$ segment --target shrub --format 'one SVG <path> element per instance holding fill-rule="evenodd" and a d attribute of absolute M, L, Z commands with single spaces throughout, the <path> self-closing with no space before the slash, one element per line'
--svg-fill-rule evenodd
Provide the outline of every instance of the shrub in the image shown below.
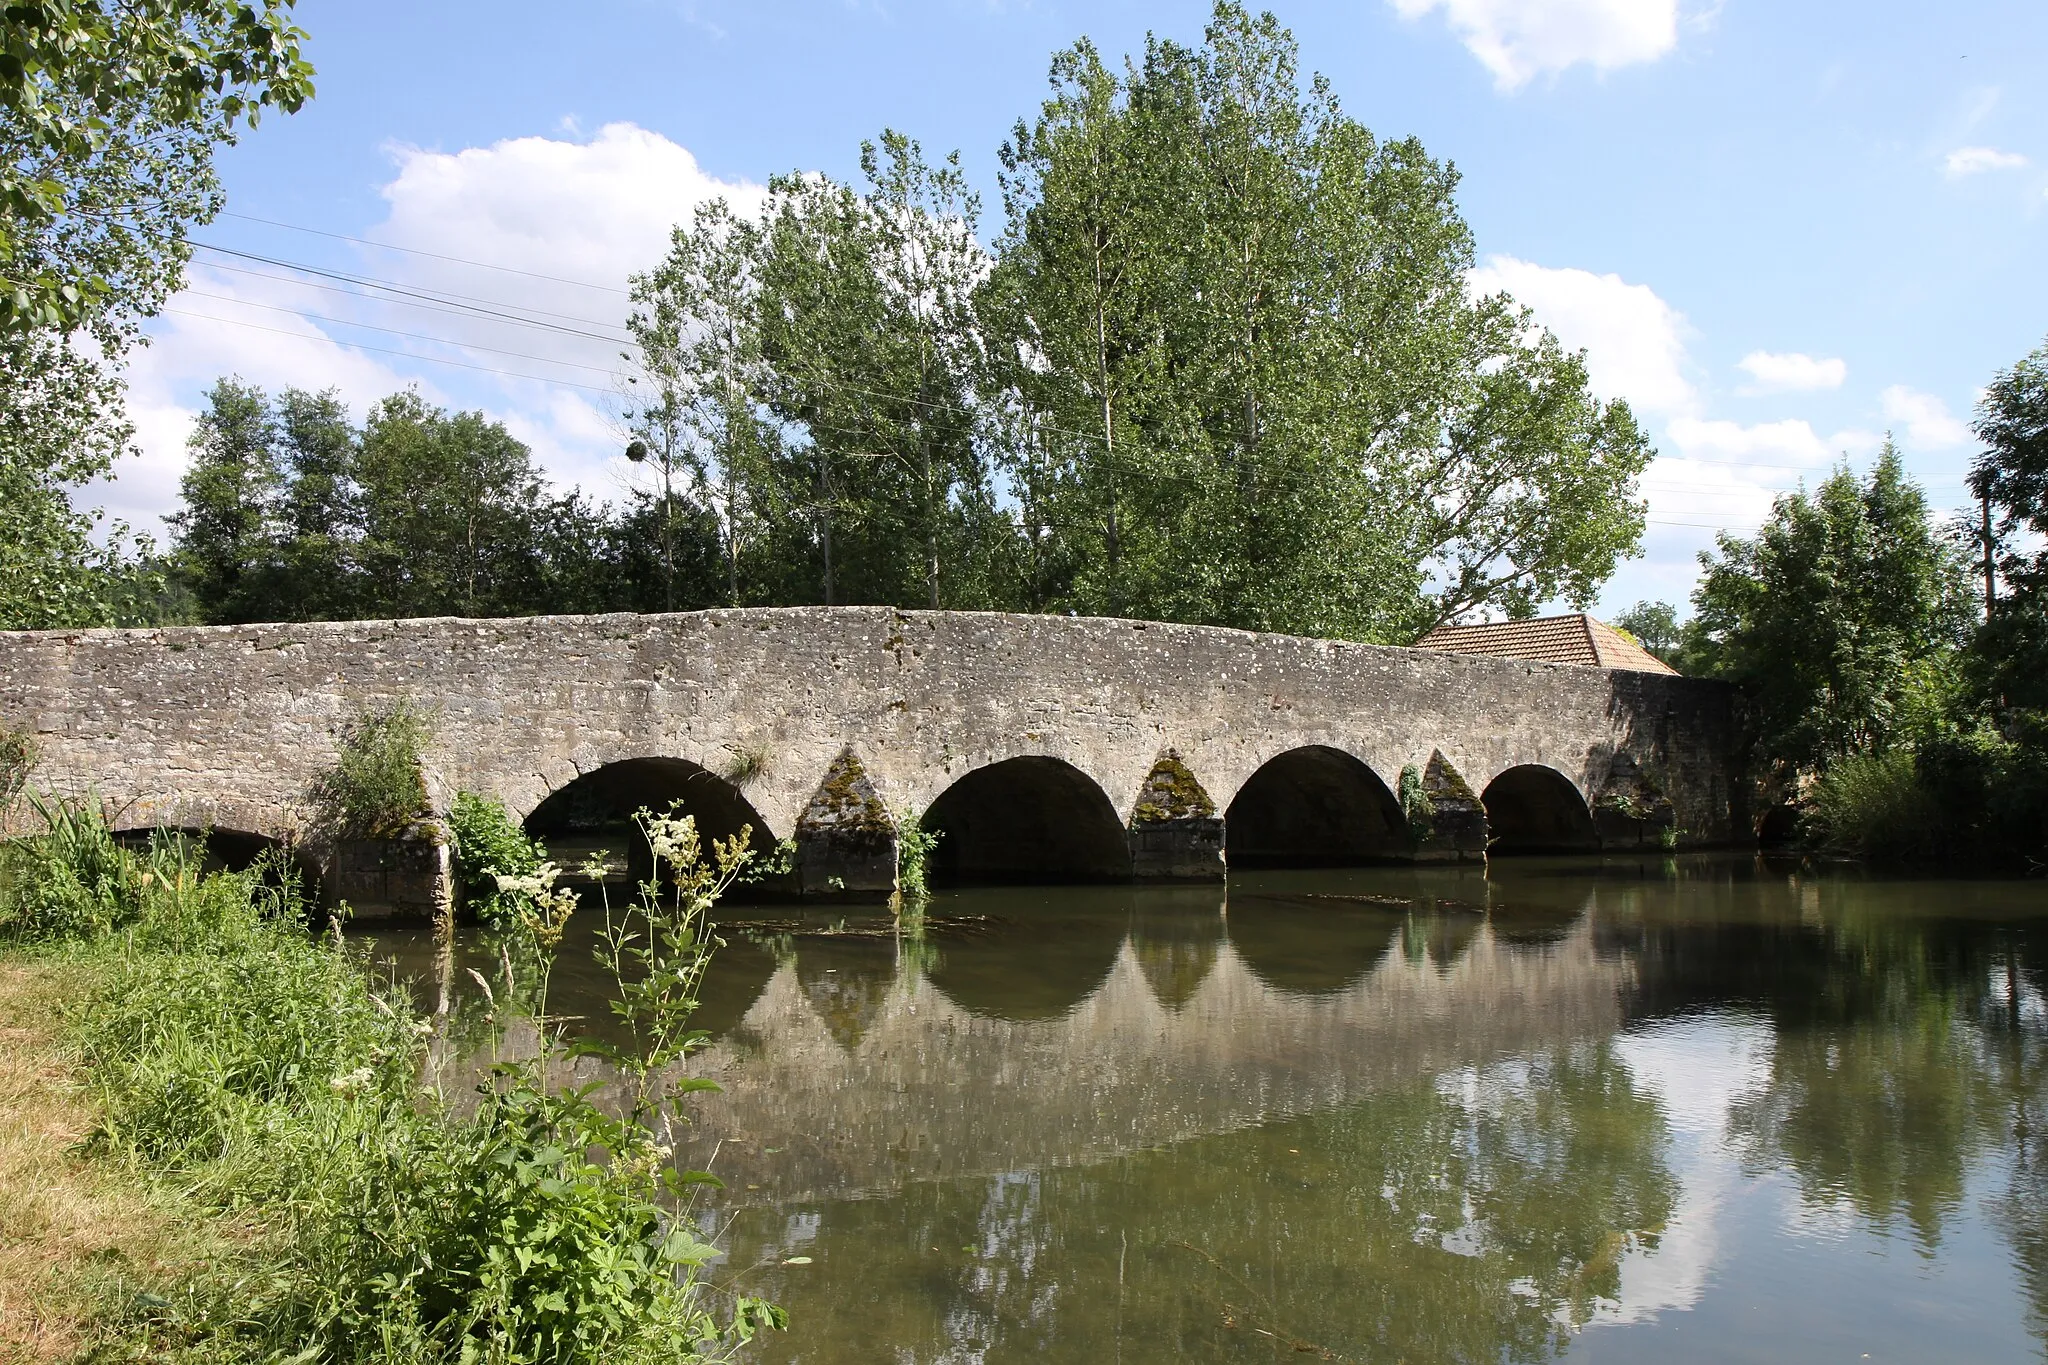
<path fill-rule="evenodd" d="M 339 832 L 352 837 L 388 837 L 399 834 L 428 811 L 428 798 L 421 757 L 432 732 L 427 716 L 405 701 L 399 701 L 384 709 L 361 714 L 344 727 L 335 764 L 315 779 L 313 797 L 324 818 Z"/>
<path fill-rule="evenodd" d="M 480 922 L 497 929 L 508 927 L 515 909 L 496 881 L 497 874 L 524 878 L 538 871 L 545 857 L 545 847 L 527 836 L 499 800 L 463 790 L 456 795 L 449 816 L 458 884 L 465 903 Z"/>
<path fill-rule="evenodd" d="M 1971 863 L 1986 866 L 2040 866 L 2048 860 L 2048 754 L 2037 746 L 2013 743 L 1990 729 L 1925 737 L 1915 749 L 1895 748 L 1880 754 L 1850 756 L 1834 763 L 1815 785 L 1808 819 L 1809 831 L 1821 847 L 1886 863 Z"/>
<path fill-rule="evenodd" d="M 1821 847 L 1838 853 L 1915 862 L 1934 854 L 1941 814 L 1917 781 L 1912 751 L 1895 748 L 1881 753 L 1848 755 L 1833 763 L 1814 786 L 1809 818 L 1811 830 Z"/>

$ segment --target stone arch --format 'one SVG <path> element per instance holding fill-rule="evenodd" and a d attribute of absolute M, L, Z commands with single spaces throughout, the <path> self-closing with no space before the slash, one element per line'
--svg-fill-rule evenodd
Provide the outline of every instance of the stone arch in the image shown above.
<path fill-rule="evenodd" d="M 1096 781 L 1069 763 L 1045 756 L 1024 756 L 1003 760 L 965 773 L 935 799 L 922 817 L 922 827 L 940 836 L 931 856 L 931 875 L 936 883 L 1097 882 L 1127 879 L 1132 871 L 1129 842 L 1115 808 Z"/>
<path fill-rule="evenodd" d="M 642 807 L 660 813 L 679 801 L 682 812 L 694 816 L 703 839 L 728 838 L 750 828 L 749 846 L 762 855 L 772 849 L 777 837 L 741 791 L 728 780 L 689 760 L 659 756 L 623 758 L 585 772 L 549 793 L 523 820 L 527 833 L 544 841 L 556 861 L 568 865 L 601 848 L 626 858 L 630 875 L 643 876 L 649 864 L 645 841 L 633 824 L 632 815 Z"/>
<path fill-rule="evenodd" d="M 1226 859 L 1233 867 L 1340 866 L 1404 860 L 1409 856 L 1408 835 L 1398 802 L 1386 783 L 1369 765 L 1346 751 L 1322 744 L 1290 749 L 1267 761 L 1244 782 L 1230 803 L 1225 818 Z"/>
<path fill-rule="evenodd" d="M 1593 816 L 1579 788 L 1563 773 L 1544 764 L 1522 764 L 1505 769 L 1493 778 L 1481 795 L 1491 835 L 1489 854 L 1578 852 L 1599 847 Z"/>

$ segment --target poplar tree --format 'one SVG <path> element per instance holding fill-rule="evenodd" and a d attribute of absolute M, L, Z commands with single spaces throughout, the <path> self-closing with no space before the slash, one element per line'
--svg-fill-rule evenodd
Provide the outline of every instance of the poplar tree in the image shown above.
<path fill-rule="evenodd" d="M 1435 623 L 1486 608 L 1524 616 L 1552 597 L 1582 605 L 1640 539 L 1643 512 L 1633 482 L 1654 453 L 1624 403 L 1602 404 L 1588 392 L 1584 367 L 1507 298 L 1470 299 L 1471 235 L 1455 209 L 1456 175 L 1411 140 L 1383 143 L 1345 113 L 1320 77 L 1302 86 L 1293 38 L 1274 19 L 1220 4 L 1199 50 L 1155 38 L 1121 77 L 1085 42 L 1054 59 L 1052 96 L 1004 149 L 1006 228 L 984 312 L 1004 379 L 1061 451 L 1055 534 L 1077 539 L 1070 603 L 1078 609 L 1370 639 L 1409 640 Z M 1009 455 L 1014 470 L 1041 458 L 1037 446 Z"/>

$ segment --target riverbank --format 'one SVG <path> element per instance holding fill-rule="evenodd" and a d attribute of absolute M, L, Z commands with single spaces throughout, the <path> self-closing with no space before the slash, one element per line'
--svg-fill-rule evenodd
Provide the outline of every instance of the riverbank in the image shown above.
<path fill-rule="evenodd" d="M 499 1067 L 478 1102 L 458 1109 L 420 1083 L 433 1021 L 415 1016 L 404 988 L 334 936 L 314 935 L 285 867 L 204 873 L 190 841 L 167 835 L 140 850 L 119 845 L 94 812 L 50 808 L 46 835 L 0 845 L 0 1016 L 6 1047 L 0 1087 L 0 1344 L 13 1360 L 61 1360 L 88 1353 L 201 1362 L 272 1360 L 669 1365 L 724 1359 L 779 1312 L 743 1297 L 717 1322 L 699 1271 L 717 1255 L 668 1213 L 675 1185 L 652 1137 L 548 1082 L 547 1059 Z M 513 952 L 530 970 L 546 941 Z M 498 999 L 508 1013 L 518 994 L 502 982 Z"/>

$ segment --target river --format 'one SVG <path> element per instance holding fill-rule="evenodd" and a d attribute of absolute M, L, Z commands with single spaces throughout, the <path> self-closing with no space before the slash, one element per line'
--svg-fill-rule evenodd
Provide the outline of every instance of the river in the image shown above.
<path fill-rule="evenodd" d="M 2048 1332 L 2048 887 L 2040 882 L 1895 880 L 1730 855 L 1519 860 L 1466 867 L 1241 873 L 1224 886 L 971 888 L 934 895 L 921 940 L 897 935 L 876 907 L 725 906 L 699 1021 L 714 1037 L 694 1066 L 724 1088 L 698 1100 L 686 1159 L 725 1180 L 692 1213 L 726 1256 L 717 1281 L 782 1303 L 793 1326 L 747 1358 L 824 1365 L 842 1362 L 1493 1361 L 2040 1361 Z M 600 1029 L 609 1011 L 582 934 L 565 946 L 550 1007 Z M 425 981 L 433 962 L 425 936 L 385 931 L 376 949 Z M 463 1075 L 476 1039 L 453 1029 L 436 1050 L 445 1076 Z M 458 970 L 450 1017 L 474 1008 L 475 984 Z M 490 966 L 469 938 L 461 965 Z"/>

